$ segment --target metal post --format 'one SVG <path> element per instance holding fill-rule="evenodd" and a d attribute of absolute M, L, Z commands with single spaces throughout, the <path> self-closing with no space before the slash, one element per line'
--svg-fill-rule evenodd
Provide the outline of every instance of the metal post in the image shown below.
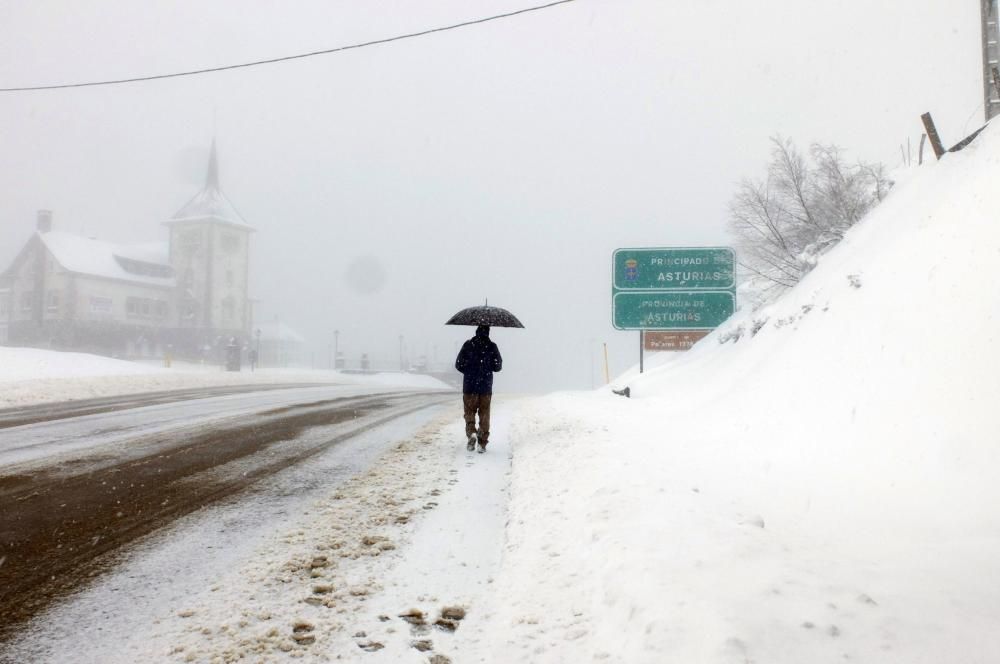
<path fill-rule="evenodd" d="M 337 361 L 339 357 L 339 330 L 334 330 L 334 370 L 338 369 L 337 365 Z"/>
<path fill-rule="evenodd" d="M 639 372 L 641 375 L 644 371 L 644 330 L 640 330 L 639 343 L 640 347 L 639 358 Z"/>
<path fill-rule="evenodd" d="M 1000 112 L 1000 100 L 996 91 L 992 73 L 994 68 L 998 66 L 998 41 L 1000 41 L 1000 30 L 998 30 L 998 20 L 996 4 L 996 0 L 979 0 L 981 12 L 983 83 L 985 118 L 987 122 Z"/>
<path fill-rule="evenodd" d="M 610 384 L 610 375 L 609 368 L 607 347 L 607 343 L 603 343 L 604 359 L 604 373 L 606 384 Z"/>
<path fill-rule="evenodd" d="M 259 366 L 261 361 L 260 349 L 261 347 L 261 339 L 262 331 L 258 328 L 255 333 L 256 341 L 256 360 L 255 365 Z M 256 366 L 252 368 L 255 370 Z"/>

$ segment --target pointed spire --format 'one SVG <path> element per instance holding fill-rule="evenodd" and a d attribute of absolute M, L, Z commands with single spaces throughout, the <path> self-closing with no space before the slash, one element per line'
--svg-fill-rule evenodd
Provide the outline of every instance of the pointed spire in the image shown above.
<path fill-rule="evenodd" d="M 183 206 L 171 219 L 168 223 L 184 221 L 209 221 L 225 223 L 243 227 L 253 231 L 221 190 L 219 186 L 218 163 L 216 142 L 213 136 L 210 151 L 204 188 Z"/>
<path fill-rule="evenodd" d="M 205 189 L 219 189 L 218 170 L 218 164 L 216 150 L 216 142 L 213 136 L 210 152 Z"/>

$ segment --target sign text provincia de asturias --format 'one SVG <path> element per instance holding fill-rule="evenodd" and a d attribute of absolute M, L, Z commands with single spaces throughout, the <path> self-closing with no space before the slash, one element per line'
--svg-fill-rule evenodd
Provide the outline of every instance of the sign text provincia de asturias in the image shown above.
<path fill-rule="evenodd" d="M 613 257 L 613 323 L 615 328 L 625 330 L 686 330 L 715 328 L 735 312 L 735 252 L 729 247 L 685 247 L 681 248 L 636 248 L 615 250 Z"/>

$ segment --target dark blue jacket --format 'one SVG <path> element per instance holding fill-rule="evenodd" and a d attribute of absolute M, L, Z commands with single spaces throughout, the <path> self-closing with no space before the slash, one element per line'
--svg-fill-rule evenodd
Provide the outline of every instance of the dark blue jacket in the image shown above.
<path fill-rule="evenodd" d="M 493 373 L 501 371 L 502 365 L 502 359 L 496 344 L 489 339 L 488 335 L 477 332 L 476 336 L 465 342 L 457 357 L 455 365 L 456 369 L 464 375 L 463 388 L 463 394 L 492 394 Z"/>

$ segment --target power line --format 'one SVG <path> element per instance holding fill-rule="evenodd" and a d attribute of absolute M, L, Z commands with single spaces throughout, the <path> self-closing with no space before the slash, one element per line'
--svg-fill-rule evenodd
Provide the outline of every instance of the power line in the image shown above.
<path fill-rule="evenodd" d="M 116 85 L 204 74 L 236 69 L 245 68 L 319 56 L 414 38 L 512 17 L 546 9 L 576 1 L 577 0 L 558 0 L 546 4 L 540 5 L 454 24 L 401 35 L 311 52 L 235 64 L 172 73 L 107 80 L 58 84 L 0 88 L 0 92 L 19 92 Z"/>

